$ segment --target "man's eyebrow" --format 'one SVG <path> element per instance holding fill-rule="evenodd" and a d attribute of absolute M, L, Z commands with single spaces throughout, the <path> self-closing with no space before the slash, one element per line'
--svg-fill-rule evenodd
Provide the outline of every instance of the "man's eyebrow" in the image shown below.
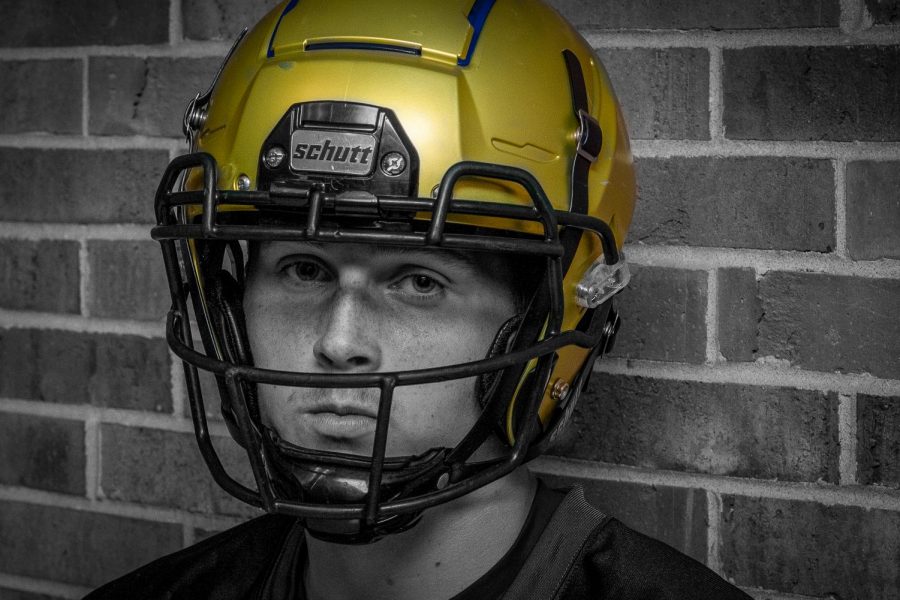
<path fill-rule="evenodd" d="M 389 254 L 410 255 L 425 255 L 432 254 L 465 265 L 474 269 L 483 269 L 485 266 L 484 262 L 479 260 L 476 254 L 455 249 L 449 248 L 438 248 L 399 246 L 375 245 L 373 243 L 372 248 L 373 255 L 385 255 Z"/>

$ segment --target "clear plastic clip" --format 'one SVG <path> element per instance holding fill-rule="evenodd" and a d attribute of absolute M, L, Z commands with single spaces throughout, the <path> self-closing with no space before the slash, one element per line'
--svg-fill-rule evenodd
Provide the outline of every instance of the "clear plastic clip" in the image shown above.
<path fill-rule="evenodd" d="M 587 271 L 582 279 L 576 286 L 576 301 L 580 306 L 591 309 L 595 308 L 603 303 L 627 286 L 631 276 L 624 254 L 620 252 L 618 262 L 612 265 L 607 265 L 602 254 Z"/>

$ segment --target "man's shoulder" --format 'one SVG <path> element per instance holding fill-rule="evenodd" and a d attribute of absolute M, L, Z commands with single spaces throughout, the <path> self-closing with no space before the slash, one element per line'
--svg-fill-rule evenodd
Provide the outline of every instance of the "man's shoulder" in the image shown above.
<path fill-rule="evenodd" d="M 585 547 L 580 563 L 582 574 L 581 581 L 572 581 L 571 589 L 574 593 L 582 586 L 603 592 L 601 597 L 625 600 L 649 598 L 663 600 L 687 598 L 694 600 L 750 600 L 749 596 L 722 578 L 702 563 L 678 551 L 664 543 L 635 531 L 614 518 L 607 518 L 593 533 Z M 576 594 L 564 594 L 562 598 L 576 598 L 583 597 Z"/>
<path fill-rule="evenodd" d="M 254 589 L 264 585 L 262 581 L 279 561 L 289 535 L 298 535 L 295 518 L 273 515 L 265 515 L 220 533 L 182 550 L 158 559 L 99 588 L 87 596 L 84 600 L 98 600 L 128 598 L 139 600 L 157 600 L 163 598 L 213 598 L 226 600 L 247 598 Z"/>
<path fill-rule="evenodd" d="M 560 559 L 559 550 L 567 545 L 574 549 L 555 575 L 559 583 L 555 597 L 570 600 L 596 597 L 613 600 L 674 600 L 679 599 L 704 600 L 750 600 L 749 596 L 720 577 L 706 566 L 663 543 L 633 530 L 614 518 L 604 514 L 586 501 L 580 488 L 576 487 L 570 491 L 548 524 L 524 569 L 540 571 L 532 576 L 554 577 L 551 560 L 542 558 L 541 546 L 552 549 L 551 556 Z"/>

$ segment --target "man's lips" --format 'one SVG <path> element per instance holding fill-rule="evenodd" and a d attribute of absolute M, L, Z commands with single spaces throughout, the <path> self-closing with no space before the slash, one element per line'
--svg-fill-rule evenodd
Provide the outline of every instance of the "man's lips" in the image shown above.
<path fill-rule="evenodd" d="M 315 415 L 316 414 L 331 414 L 342 417 L 351 416 L 359 416 L 373 419 L 377 417 L 377 405 L 373 405 L 368 403 L 341 401 L 334 399 L 319 399 L 311 402 L 303 408 L 303 413 Z"/>
<path fill-rule="evenodd" d="M 321 399 L 312 402 L 303 408 L 302 419 L 306 426 L 320 436 L 347 440 L 373 434 L 376 425 L 377 407 L 371 404 L 358 402 L 338 401 L 334 399 Z"/>

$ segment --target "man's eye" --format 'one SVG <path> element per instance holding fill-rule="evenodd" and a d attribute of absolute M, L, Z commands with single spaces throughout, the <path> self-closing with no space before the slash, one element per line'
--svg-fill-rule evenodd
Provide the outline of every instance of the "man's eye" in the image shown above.
<path fill-rule="evenodd" d="M 441 286 L 436 280 L 426 275 L 412 275 L 412 285 L 416 292 L 424 294 L 433 292 Z"/>
<path fill-rule="evenodd" d="M 283 270 L 288 276 L 302 282 L 319 282 L 329 280 L 329 274 L 325 269 L 315 262 L 309 261 L 296 261 L 285 266 Z"/>
<path fill-rule="evenodd" d="M 424 295 L 434 295 L 443 291 L 444 287 L 437 279 L 428 275 L 419 273 L 414 273 L 402 278 L 394 287 L 398 290 L 413 294 Z"/>

